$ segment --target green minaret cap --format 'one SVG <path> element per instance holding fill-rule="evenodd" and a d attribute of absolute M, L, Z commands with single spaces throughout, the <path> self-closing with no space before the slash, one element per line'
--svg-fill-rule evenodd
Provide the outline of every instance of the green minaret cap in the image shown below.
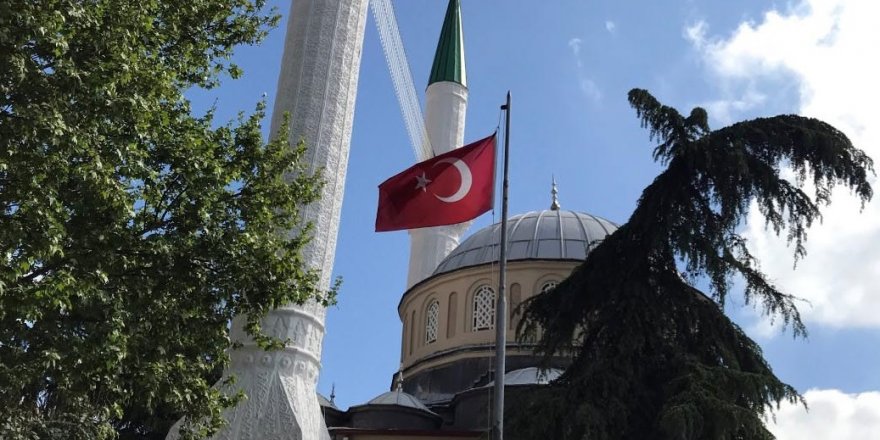
<path fill-rule="evenodd" d="M 445 17 L 438 44 L 428 85 L 438 82 L 447 81 L 456 82 L 466 87 L 466 76 L 460 6 L 460 0 L 450 0 Z"/>

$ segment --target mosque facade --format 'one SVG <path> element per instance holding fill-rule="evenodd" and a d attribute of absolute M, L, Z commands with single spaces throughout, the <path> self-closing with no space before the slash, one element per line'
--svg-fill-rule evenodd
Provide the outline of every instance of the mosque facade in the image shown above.
<path fill-rule="evenodd" d="M 343 410 L 336 407 L 334 400 L 319 396 L 319 401 L 330 437 L 335 440 L 381 440 L 486 438 L 489 428 L 495 371 L 495 307 L 499 281 L 500 223 L 479 230 L 460 242 L 471 223 L 409 230 L 411 247 L 406 289 L 398 305 L 398 314 L 402 324 L 400 351 L 401 369 L 395 375 L 390 390 L 362 404 Z M 517 340 L 516 329 L 520 321 L 518 306 L 531 297 L 554 287 L 585 259 L 586 255 L 617 227 L 613 222 L 589 214 L 561 209 L 554 181 L 549 209 L 516 215 L 508 219 L 507 270 L 505 294 L 509 305 L 505 389 L 510 404 L 536 387 L 544 386 L 561 374 L 571 361 L 567 356 L 557 356 L 547 365 L 535 354 L 533 342 Z M 438 155 L 462 146 L 468 95 L 462 22 L 459 0 L 449 0 L 425 96 L 426 129 L 433 153 Z"/>
<path fill-rule="evenodd" d="M 494 375 L 494 307 L 497 289 L 500 227 L 498 223 L 473 233 L 443 259 L 431 275 L 405 291 L 397 308 L 402 324 L 401 365 L 391 390 L 365 403 L 342 411 L 330 400 L 319 397 L 331 437 L 336 440 L 431 439 L 483 438 L 488 430 Z M 589 214 L 561 209 L 555 199 L 550 209 L 519 214 L 508 219 L 507 299 L 510 306 L 505 384 L 508 396 L 526 395 L 530 389 L 545 385 L 560 375 L 571 361 L 565 356 L 554 358 L 550 365 L 543 365 L 530 342 L 517 340 L 515 333 L 519 318 L 517 306 L 535 295 L 552 288 L 582 262 L 589 251 L 617 228 L 613 222 Z"/>
<path fill-rule="evenodd" d="M 481 229 L 460 242 L 471 223 L 410 230 L 411 242 L 407 284 L 397 308 L 402 325 L 400 353 L 401 364 L 390 390 L 363 404 L 342 410 L 330 399 L 316 394 L 326 309 L 316 303 L 283 306 L 268 315 L 262 327 L 273 336 L 290 341 L 281 351 L 262 352 L 242 331 L 242 316 L 232 321 L 232 337 L 245 343 L 231 354 L 232 363 L 224 374 L 238 377 L 237 387 L 248 395 L 248 401 L 224 413 L 229 424 L 215 439 L 384 440 L 485 438 L 488 430 L 494 380 L 495 305 L 498 282 L 500 223 Z M 289 112 L 291 141 L 306 140 L 306 159 L 309 171 L 322 170 L 326 182 L 320 200 L 303 210 L 304 221 L 314 223 L 315 236 L 302 255 L 308 266 L 320 271 L 322 285 L 328 286 L 334 257 L 348 156 L 368 0 L 294 0 L 292 6 L 271 130 L 276 133 Z M 542 365 L 531 342 L 517 340 L 515 333 L 520 319 L 517 305 L 561 282 L 616 225 L 593 215 L 560 209 L 554 184 L 550 209 L 525 213 L 508 218 L 508 256 L 506 298 L 510 308 L 505 379 L 507 396 L 522 395 L 555 379 L 571 362 L 564 355 L 553 359 L 549 365 Z M 468 98 L 460 1 L 449 0 L 425 98 L 425 129 L 434 156 L 462 146 Z M 167 436 L 169 440 L 177 439 L 176 425 Z"/>

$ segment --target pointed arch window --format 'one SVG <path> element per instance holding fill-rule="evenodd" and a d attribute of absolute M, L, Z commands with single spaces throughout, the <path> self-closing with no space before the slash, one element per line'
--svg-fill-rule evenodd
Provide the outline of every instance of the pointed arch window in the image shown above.
<path fill-rule="evenodd" d="M 495 306 L 495 293 L 493 289 L 487 285 L 482 285 L 475 291 L 473 302 L 473 330 L 483 330 L 493 328 L 494 324 Z"/>
<path fill-rule="evenodd" d="M 439 303 L 437 300 L 433 300 L 427 308 L 426 313 L 425 342 L 430 343 L 435 342 L 437 339 L 439 324 Z"/>

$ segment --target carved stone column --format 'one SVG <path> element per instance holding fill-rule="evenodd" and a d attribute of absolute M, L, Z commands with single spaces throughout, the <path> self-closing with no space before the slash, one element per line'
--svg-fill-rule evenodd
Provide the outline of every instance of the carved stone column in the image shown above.
<path fill-rule="evenodd" d="M 272 133 L 277 132 L 286 111 L 291 116 L 290 139 L 292 145 L 303 139 L 308 148 L 305 160 L 309 163 L 309 171 L 322 170 L 325 181 L 321 199 L 303 210 L 304 220 L 314 222 L 314 238 L 304 250 L 304 258 L 308 266 L 321 270 L 321 285 L 328 288 L 333 265 L 348 157 L 367 9 L 367 0 L 294 0 L 288 25 L 281 71 L 272 120 Z M 316 390 L 324 331 L 325 309 L 315 302 L 299 306 L 286 306 L 270 313 L 263 322 L 264 331 L 280 338 L 290 338 L 292 344 L 277 352 L 263 352 L 247 337 L 242 328 L 243 318 L 233 320 L 232 339 L 244 342 L 244 347 L 231 353 L 232 362 L 225 375 L 235 374 L 237 381 L 235 386 L 245 391 L 249 399 L 225 414 L 230 425 L 214 438 L 221 439 L 293 439 L 312 440 L 329 438 L 316 396 Z M 176 428 L 172 428 L 168 438 L 176 438 Z"/>

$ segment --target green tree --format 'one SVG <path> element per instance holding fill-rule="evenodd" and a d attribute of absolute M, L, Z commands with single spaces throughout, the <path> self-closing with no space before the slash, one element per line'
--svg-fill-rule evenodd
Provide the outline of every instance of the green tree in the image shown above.
<path fill-rule="evenodd" d="M 259 0 L 6 0 L 0 3 L 0 438 L 96 438 L 164 436 L 170 423 L 182 416 L 193 422 L 186 428 L 202 436 L 222 424 L 221 410 L 239 400 L 211 388 L 228 359 L 224 350 L 231 345 L 226 325 L 234 315 L 248 314 L 251 331 L 259 332 L 258 318 L 277 305 L 315 298 L 329 302 L 334 291 L 321 291 L 315 273 L 304 268 L 299 254 L 309 235 L 308 226 L 291 235 L 283 234 L 300 223 L 300 208 L 318 197 L 319 177 L 303 172 L 304 146 L 289 147 L 285 132 L 267 144 L 261 133 L 264 106 L 225 125 L 215 123 L 212 114 L 193 116 L 184 92 L 192 87 L 213 88 L 222 75 L 238 76 L 240 70 L 228 61 L 236 45 L 257 43 L 278 20 Z M 259 338 L 267 347 L 280 342 Z"/>
<path fill-rule="evenodd" d="M 590 253 L 584 263 L 553 291 L 539 296 L 526 305 L 523 332 L 538 335 L 541 353 L 547 357 L 570 349 L 574 362 L 555 384 L 538 393 L 518 419 L 517 427 L 526 438 L 595 439 L 773 439 L 762 418 L 784 401 L 803 402 L 797 391 L 776 377 L 758 347 L 722 310 L 733 286 L 742 283 L 745 301 L 785 324 L 796 336 L 806 334 L 792 295 L 781 292 L 763 274 L 737 231 L 750 207 L 756 205 L 776 234 L 785 231 L 797 257 L 803 256 L 807 228 L 820 217 L 820 205 L 827 204 L 834 185 L 848 186 L 864 203 L 873 196 L 867 177 L 873 162 L 835 128 L 819 120 L 787 115 L 741 122 L 715 131 L 709 129 L 706 110 L 695 107 L 687 117 L 660 103 L 646 91 L 636 89 L 629 92 L 629 101 L 658 144 L 653 156 L 667 167 L 644 191 L 631 218 Z M 694 280 L 705 280 L 710 287 L 708 296 L 694 286 Z M 795 170 L 795 183 L 782 176 L 785 167 Z M 806 182 L 816 188 L 812 198 L 801 189 Z"/>

